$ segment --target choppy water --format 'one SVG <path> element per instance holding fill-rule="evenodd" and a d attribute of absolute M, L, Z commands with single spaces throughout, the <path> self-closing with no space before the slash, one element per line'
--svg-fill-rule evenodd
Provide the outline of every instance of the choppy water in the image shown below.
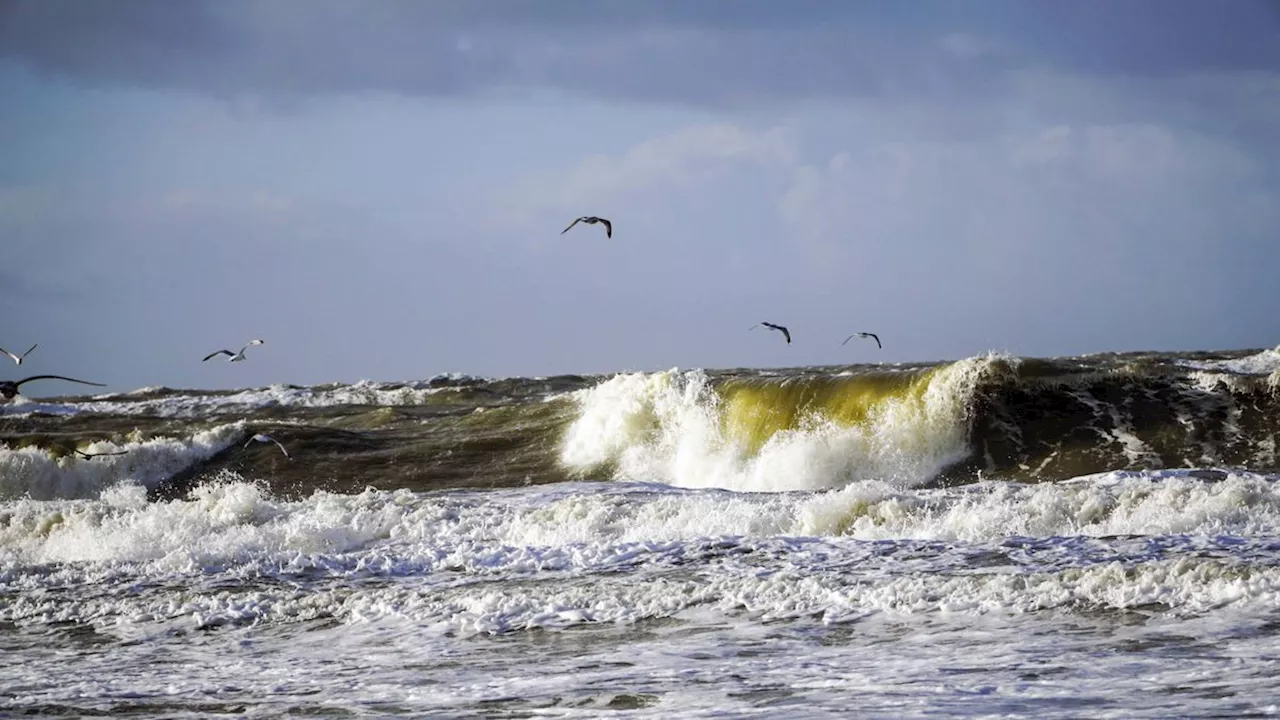
<path fill-rule="evenodd" d="M 641 373 L 611 376 L 492 380 L 451 376 L 415 382 L 208 392 L 153 387 L 126 394 L 14 402 L 0 412 L 0 651 L 0 712 L 55 715 L 272 716 L 826 716 L 1249 717 L 1280 713 L 1280 486 L 1276 486 L 1280 351 L 1114 355 L 1038 360 L 991 356 L 931 365 Z M 250 434 L 265 431 L 286 444 L 293 460 L 269 445 L 242 446 Z M 128 453 L 83 460 L 67 449 Z"/>

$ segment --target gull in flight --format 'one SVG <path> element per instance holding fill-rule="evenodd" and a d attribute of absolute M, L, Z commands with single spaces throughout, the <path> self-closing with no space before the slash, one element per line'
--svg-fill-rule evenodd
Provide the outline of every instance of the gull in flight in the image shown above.
<path fill-rule="evenodd" d="M 607 219 L 593 216 L 584 216 L 578 218 L 562 231 L 563 234 L 580 222 L 588 224 L 594 224 L 601 223 L 605 226 L 607 238 L 611 238 L 612 228 L 611 222 Z"/>
<path fill-rule="evenodd" d="M 203 358 L 202 362 L 206 361 L 216 356 L 223 354 L 229 356 L 228 362 L 239 362 L 245 360 L 245 350 L 249 347 L 264 344 L 265 341 L 260 339 L 254 339 L 241 348 L 238 352 L 233 353 L 229 350 L 223 349 L 213 352 Z"/>
<path fill-rule="evenodd" d="M 787 343 L 791 344 L 791 337 L 788 329 L 784 326 L 766 322 L 761 322 L 748 329 L 751 330 L 756 327 L 763 326 L 767 328 L 781 332 L 785 338 Z"/>
<path fill-rule="evenodd" d="M 36 375 L 17 381 L 0 381 L 0 395 L 7 399 L 11 399 L 19 393 L 20 386 L 29 382 L 42 379 L 57 379 L 94 386 L 105 387 L 105 384 L 98 383 L 80 380 L 63 376 L 53 375 Z"/>
<path fill-rule="evenodd" d="M 863 332 L 856 332 L 846 338 L 842 345 L 847 344 L 851 339 L 855 337 L 870 338 L 874 339 L 879 349 L 883 349 L 879 338 L 875 333 Z"/>
<path fill-rule="evenodd" d="M 33 345 L 30 349 L 21 355 L 17 355 L 0 347 L 0 353 L 6 355 L 14 360 L 17 365 L 21 365 L 26 356 L 30 354 L 38 345 L 38 343 Z"/>
<path fill-rule="evenodd" d="M 249 438 L 243 447 L 248 447 L 251 442 L 269 443 L 275 443 L 286 457 L 287 458 L 291 459 L 291 457 L 283 445 L 278 441 L 268 435 L 262 433 L 258 433 Z"/>
<path fill-rule="evenodd" d="M 75 453 L 87 460 L 101 456 L 114 456 L 127 454 L 127 450 L 112 452 L 93 452 L 93 453 L 82 451 L 76 448 L 69 447 L 59 444 L 53 444 L 62 450 Z"/>

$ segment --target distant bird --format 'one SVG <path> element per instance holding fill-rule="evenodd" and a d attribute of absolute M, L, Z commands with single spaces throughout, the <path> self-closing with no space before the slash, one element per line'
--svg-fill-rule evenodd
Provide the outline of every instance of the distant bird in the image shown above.
<path fill-rule="evenodd" d="M 29 382 L 42 379 L 59 379 L 94 386 L 105 387 L 105 384 L 90 382 L 62 376 L 52 375 L 38 375 L 26 378 L 19 381 L 0 381 L 0 395 L 7 399 L 11 399 L 19 393 L 20 386 Z"/>
<path fill-rule="evenodd" d="M 878 348 L 883 349 L 880 340 L 876 334 L 867 332 L 857 332 L 846 338 L 842 345 L 847 344 L 848 341 L 854 337 L 871 338 L 875 340 Z"/>
<path fill-rule="evenodd" d="M 788 329 L 783 326 L 766 322 L 761 322 L 756 325 L 748 329 L 751 330 L 756 327 L 763 326 L 767 328 L 781 332 L 785 338 L 787 343 L 791 344 L 791 337 Z"/>
<path fill-rule="evenodd" d="M 248 447 L 251 442 L 269 443 L 275 443 L 280 449 L 286 458 L 292 459 L 283 444 L 266 434 L 258 433 L 249 438 L 243 447 Z"/>
<path fill-rule="evenodd" d="M 129 452 L 126 450 L 114 452 L 102 452 L 90 453 L 82 451 L 76 448 L 72 448 L 58 444 L 53 445 L 65 451 L 72 452 L 86 459 L 90 459 L 101 456 L 110 456 L 123 455 Z"/>
<path fill-rule="evenodd" d="M 39 344 L 35 344 L 27 351 L 20 356 L 13 353 L 2 348 L 0 348 L 0 353 L 6 355 L 14 360 L 17 365 L 21 365 L 25 357 L 31 353 Z"/>
<path fill-rule="evenodd" d="M 594 224 L 601 223 L 605 226 L 607 238 L 611 238 L 612 226 L 610 221 L 603 218 L 592 216 L 584 216 L 577 219 L 562 231 L 563 234 L 580 222 L 588 224 Z"/>
<path fill-rule="evenodd" d="M 229 350 L 223 349 L 213 352 L 203 358 L 202 362 L 206 361 L 216 356 L 223 354 L 229 356 L 228 362 L 239 362 L 245 360 L 245 350 L 249 347 L 264 344 L 265 341 L 260 339 L 254 339 L 241 348 L 238 352 L 233 353 Z"/>

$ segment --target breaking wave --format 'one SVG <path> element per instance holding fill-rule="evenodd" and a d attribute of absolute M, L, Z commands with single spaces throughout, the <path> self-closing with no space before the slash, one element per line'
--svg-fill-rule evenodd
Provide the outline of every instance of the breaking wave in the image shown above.
<path fill-rule="evenodd" d="M 990 355 L 932 367 L 889 372 L 875 368 L 854 372 L 712 377 L 700 370 L 618 375 L 578 394 L 579 414 L 566 433 L 561 446 L 560 461 L 575 475 L 752 491 L 809 490 L 842 487 L 862 480 L 880 480 L 904 487 L 989 479 L 1053 481 L 1110 470 L 1224 466 L 1268 470 L 1276 466 L 1280 413 L 1275 350 L 1226 361 L 1169 362 L 1162 358 L 1111 357 L 1053 361 Z"/>

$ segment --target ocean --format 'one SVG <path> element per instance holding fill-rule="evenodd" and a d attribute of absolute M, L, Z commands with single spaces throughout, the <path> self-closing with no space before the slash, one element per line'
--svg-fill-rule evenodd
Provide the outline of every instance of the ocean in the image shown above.
<path fill-rule="evenodd" d="M 1008 717 L 1075 718 L 1263 717 L 1280 714 L 1280 492 L 1276 483 L 1280 409 L 1280 349 L 1182 353 L 1128 353 L 1045 359 L 990 355 L 936 363 L 645 372 L 536 378 L 435 377 L 421 380 L 209 391 L 152 387 L 125 393 L 13 400 L 0 414 L 0 715 L 160 717 L 661 717 Z M 288 450 L 251 440 L 254 433 L 268 433 Z"/>

